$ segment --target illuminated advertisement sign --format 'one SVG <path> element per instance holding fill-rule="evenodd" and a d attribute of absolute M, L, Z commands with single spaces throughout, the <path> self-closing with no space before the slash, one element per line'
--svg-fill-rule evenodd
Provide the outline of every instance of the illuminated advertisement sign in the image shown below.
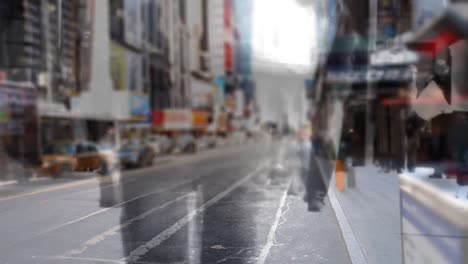
<path fill-rule="evenodd" d="M 132 117 L 137 118 L 139 118 L 143 120 L 147 120 L 150 114 L 150 103 L 149 98 L 148 96 L 140 95 L 131 95 L 130 98 L 130 109 Z"/>
<path fill-rule="evenodd" d="M 224 103 L 225 87 L 225 81 L 224 76 L 217 76 L 216 79 L 216 84 L 218 89 L 217 96 L 217 100 L 218 104 L 222 104 Z"/>
<path fill-rule="evenodd" d="M 153 126 L 161 128 L 167 130 L 184 130 L 204 128 L 208 126 L 209 117 L 209 113 L 205 111 L 201 111 L 188 109 L 169 109 L 161 111 L 152 111 L 152 120 Z"/>
<path fill-rule="evenodd" d="M 216 88 L 212 83 L 210 83 L 194 79 L 192 81 L 192 99 L 191 97 L 192 103 L 192 107 L 195 108 L 209 108 L 211 109 L 213 107 Z"/>
<path fill-rule="evenodd" d="M 326 77 L 326 82 L 330 84 L 335 84 L 333 83 L 342 84 L 356 83 L 377 82 L 410 82 L 413 77 L 413 73 L 410 67 L 376 67 L 368 68 L 364 67 L 360 69 L 347 70 L 339 71 L 328 71 Z"/>
<path fill-rule="evenodd" d="M 153 125 L 159 126 L 167 130 L 179 130 L 190 129 L 192 125 L 192 115 L 191 110 L 187 109 L 170 109 L 162 111 L 160 114 L 153 112 Z M 157 123 L 154 122 L 157 121 Z"/>
<path fill-rule="evenodd" d="M 208 112 L 204 111 L 198 111 L 194 110 L 193 112 L 192 110 L 192 124 L 194 128 L 203 128 L 207 126 L 208 124 L 208 119 L 209 115 Z"/>

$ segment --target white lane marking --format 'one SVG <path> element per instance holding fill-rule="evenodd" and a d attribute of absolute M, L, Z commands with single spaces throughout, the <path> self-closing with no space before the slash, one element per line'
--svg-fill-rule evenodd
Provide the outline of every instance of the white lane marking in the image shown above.
<path fill-rule="evenodd" d="M 344 239 L 352 264 L 368 264 L 367 260 L 364 255 L 363 251 L 355 235 L 345 214 L 336 196 L 336 195 L 332 185 L 328 190 L 328 194 L 330 202 L 334 211 Z"/>
<path fill-rule="evenodd" d="M 110 264 L 108 263 L 121 264 L 127 264 L 126 262 L 119 260 L 108 259 L 96 258 L 75 257 L 58 256 L 60 257 L 49 257 L 45 258 L 45 257 L 42 259 L 55 260 L 65 260 L 77 262 L 78 261 L 83 262 L 87 262 L 95 264 L 98 263 L 103 263 Z M 186 264 L 186 262 L 172 262 L 168 263 L 154 262 L 139 261 L 131 264 Z"/>
<path fill-rule="evenodd" d="M 136 263 L 143 256 L 151 250 L 169 238 L 191 221 L 193 218 L 207 209 L 225 197 L 233 191 L 245 183 L 258 173 L 262 169 L 258 168 L 257 169 L 233 184 L 228 188 L 206 202 L 204 204 L 177 221 L 171 226 L 160 233 L 152 239 L 134 250 L 126 257 L 121 260 L 127 263 Z"/>
<path fill-rule="evenodd" d="M 264 264 L 266 260 L 273 245 L 274 245 L 276 232 L 280 224 L 280 221 L 283 215 L 283 209 L 286 203 L 286 201 L 288 194 L 288 190 L 292 181 L 290 180 L 289 179 L 287 186 L 287 187 L 283 193 L 277 210 L 276 213 L 275 219 L 272 226 L 271 226 L 267 239 L 267 243 L 264 245 L 258 258 L 257 264 Z"/>
<path fill-rule="evenodd" d="M 198 179 L 198 177 L 196 178 L 185 181 L 179 183 L 174 185 L 167 188 L 160 189 L 137 196 L 133 198 L 117 204 L 113 206 L 99 210 L 79 218 L 65 223 L 52 228 L 48 229 L 37 234 L 35 235 L 43 235 L 50 232 L 55 231 L 62 228 L 67 226 L 73 224 L 80 222 L 91 217 L 110 210 L 121 206 L 139 199 L 152 195 L 162 193 L 192 182 Z"/>
<path fill-rule="evenodd" d="M 146 211 L 139 215 L 127 220 L 120 224 L 116 225 L 86 241 L 82 245 L 79 249 L 72 250 L 65 254 L 65 256 L 74 256 L 79 255 L 83 253 L 90 247 L 95 245 L 104 240 L 108 237 L 117 234 L 118 231 L 123 229 L 129 226 L 135 222 L 144 219 L 150 215 L 169 206 L 170 205 L 179 201 L 189 196 L 191 194 L 188 193 L 171 200 L 163 204 Z"/>
<path fill-rule="evenodd" d="M 105 263 L 110 264 L 108 263 L 122 264 L 126 264 L 125 262 L 118 260 L 107 259 L 93 258 L 87 258 L 73 257 L 63 256 L 60 256 L 56 257 L 49 257 L 45 259 L 55 260 L 59 260 L 76 261 L 84 262 L 84 261 L 92 263 Z"/>

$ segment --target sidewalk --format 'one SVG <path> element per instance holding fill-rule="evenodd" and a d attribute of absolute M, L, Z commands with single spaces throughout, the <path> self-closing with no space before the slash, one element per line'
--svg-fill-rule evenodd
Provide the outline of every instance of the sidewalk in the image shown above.
<path fill-rule="evenodd" d="M 399 187 L 398 176 L 396 172 L 385 173 L 379 172 L 377 168 L 373 166 L 365 166 L 367 167 L 355 168 L 357 188 L 353 189 L 346 189 L 343 193 L 335 192 L 340 204 L 363 251 L 368 263 L 393 264 L 402 263 L 401 250 L 400 210 L 399 193 Z"/>
<path fill-rule="evenodd" d="M 357 242 L 357 246 L 356 250 L 361 250 L 367 263 L 392 264 L 402 263 L 401 249 L 400 211 L 399 194 L 399 187 L 398 176 L 396 172 L 384 173 L 380 171 L 377 167 L 370 165 L 371 166 L 355 167 L 356 181 L 356 187 L 352 189 L 347 187 L 344 192 L 339 192 L 336 187 L 334 177 L 330 182 L 329 195 L 335 197 L 344 214 L 345 221 L 349 224 L 352 234 Z"/>

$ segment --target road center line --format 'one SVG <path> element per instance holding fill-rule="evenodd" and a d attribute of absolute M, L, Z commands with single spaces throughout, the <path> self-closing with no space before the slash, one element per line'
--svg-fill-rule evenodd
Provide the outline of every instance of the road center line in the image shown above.
<path fill-rule="evenodd" d="M 48 257 L 45 259 L 50 260 L 60 260 L 73 261 L 78 262 L 78 261 L 82 262 L 97 263 L 104 263 L 108 264 L 112 263 L 117 264 L 125 264 L 124 262 L 115 260 L 108 259 L 92 258 L 83 258 L 73 257 L 61 256 L 59 257 Z"/>
<path fill-rule="evenodd" d="M 120 260 L 129 263 L 137 263 L 139 259 L 151 250 L 169 238 L 191 221 L 194 217 L 203 212 L 210 207 L 225 197 L 233 191 L 248 181 L 254 176 L 258 174 L 261 170 L 261 168 L 257 168 L 257 169 L 233 184 L 228 188 L 215 196 L 196 209 L 177 221 L 171 226 L 160 233 L 152 239 L 134 250 L 126 257 Z"/>
<path fill-rule="evenodd" d="M 90 263 L 95 264 L 99 263 L 110 264 L 127 264 L 127 263 L 120 260 L 107 259 L 97 258 L 92 258 L 72 257 L 61 256 L 59 257 L 47 257 L 43 259 L 50 260 L 62 260 L 78 262 L 83 263 Z M 185 264 L 181 262 L 160 263 L 162 262 L 149 262 L 139 261 L 132 264 Z"/>
<path fill-rule="evenodd" d="M 261 251 L 260 255 L 258 259 L 257 264 L 264 264 L 274 243 L 275 239 L 275 235 L 277 230 L 279 226 L 280 221 L 283 214 L 283 209 L 285 205 L 288 194 L 288 190 L 292 181 L 290 179 L 285 190 L 282 195 L 276 214 L 275 219 L 272 226 L 271 227 L 268 235 L 267 242 L 263 247 Z"/>
<path fill-rule="evenodd" d="M 146 211 L 139 215 L 127 220 L 120 224 L 114 226 L 94 237 L 90 239 L 83 243 L 79 249 L 72 250 L 65 254 L 65 256 L 74 256 L 79 255 L 85 252 L 89 247 L 93 246 L 106 239 L 106 238 L 115 234 L 119 231 L 129 226 L 135 222 L 144 219 L 150 215 L 169 206 L 170 205 L 179 201 L 185 198 L 191 194 L 189 193 L 183 195 L 169 201 L 163 204 Z"/>

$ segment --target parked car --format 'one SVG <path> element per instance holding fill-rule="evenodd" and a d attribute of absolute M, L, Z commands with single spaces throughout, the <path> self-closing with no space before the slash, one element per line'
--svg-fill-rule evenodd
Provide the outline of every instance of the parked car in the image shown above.
<path fill-rule="evenodd" d="M 144 141 L 146 145 L 147 145 L 152 149 L 155 154 L 156 155 L 160 155 L 162 153 L 161 149 L 161 145 L 158 141 L 148 138 Z"/>
<path fill-rule="evenodd" d="M 205 135 L 197 139 L 197 148 L 200 149 L 204 149 L 215 148 L 217 144 L 217 140 L 216 137 L 207 135 Z"/>
<path fill-rule="evenodd" d="M 87 171 L 95 171 L 102 175 L 108 175 L 110 166 L 112 163 L 112 157 L 105 153 L 101 152 L 99 147 L 97 144 L 90 142 L 64 142 L 60 143 L 54 143 L 47 146 L 43 149 L 41 157 L 41 165 L 37 172 L 49 175 L 53 177 L 59 177 L 63 176 L 67 173 L 74 171 L 82 172 Z"/>
<path fill-rule="evenodd" d="M 123 144 L 119 151 L 119 159 L 120 163 L 123 168 L 136 168 L 140 167 L 151 166 L 156 155 L 156 151 L 150 145 L 145 142 L 141 141 L 130 141 Z"/>
<path fill-rule="evenodd" d="M 153 135 L 148 138 L 148 143 L 153 145 L 154 147 L 158 149 L 158 154 L 166 154 L 171 152 L 174 146 L 174 144 L 172 140 L 169 137 L 161 135 Z"/>
<path fill-rule="evenodd" d="M 186 133 L 188 134 L 181 134 L 176 137 L 175 141 L 174 152 L 177 153 L 195 153 L 197 150 L 197 145 L 195 139 L 193 135 Z"/>

